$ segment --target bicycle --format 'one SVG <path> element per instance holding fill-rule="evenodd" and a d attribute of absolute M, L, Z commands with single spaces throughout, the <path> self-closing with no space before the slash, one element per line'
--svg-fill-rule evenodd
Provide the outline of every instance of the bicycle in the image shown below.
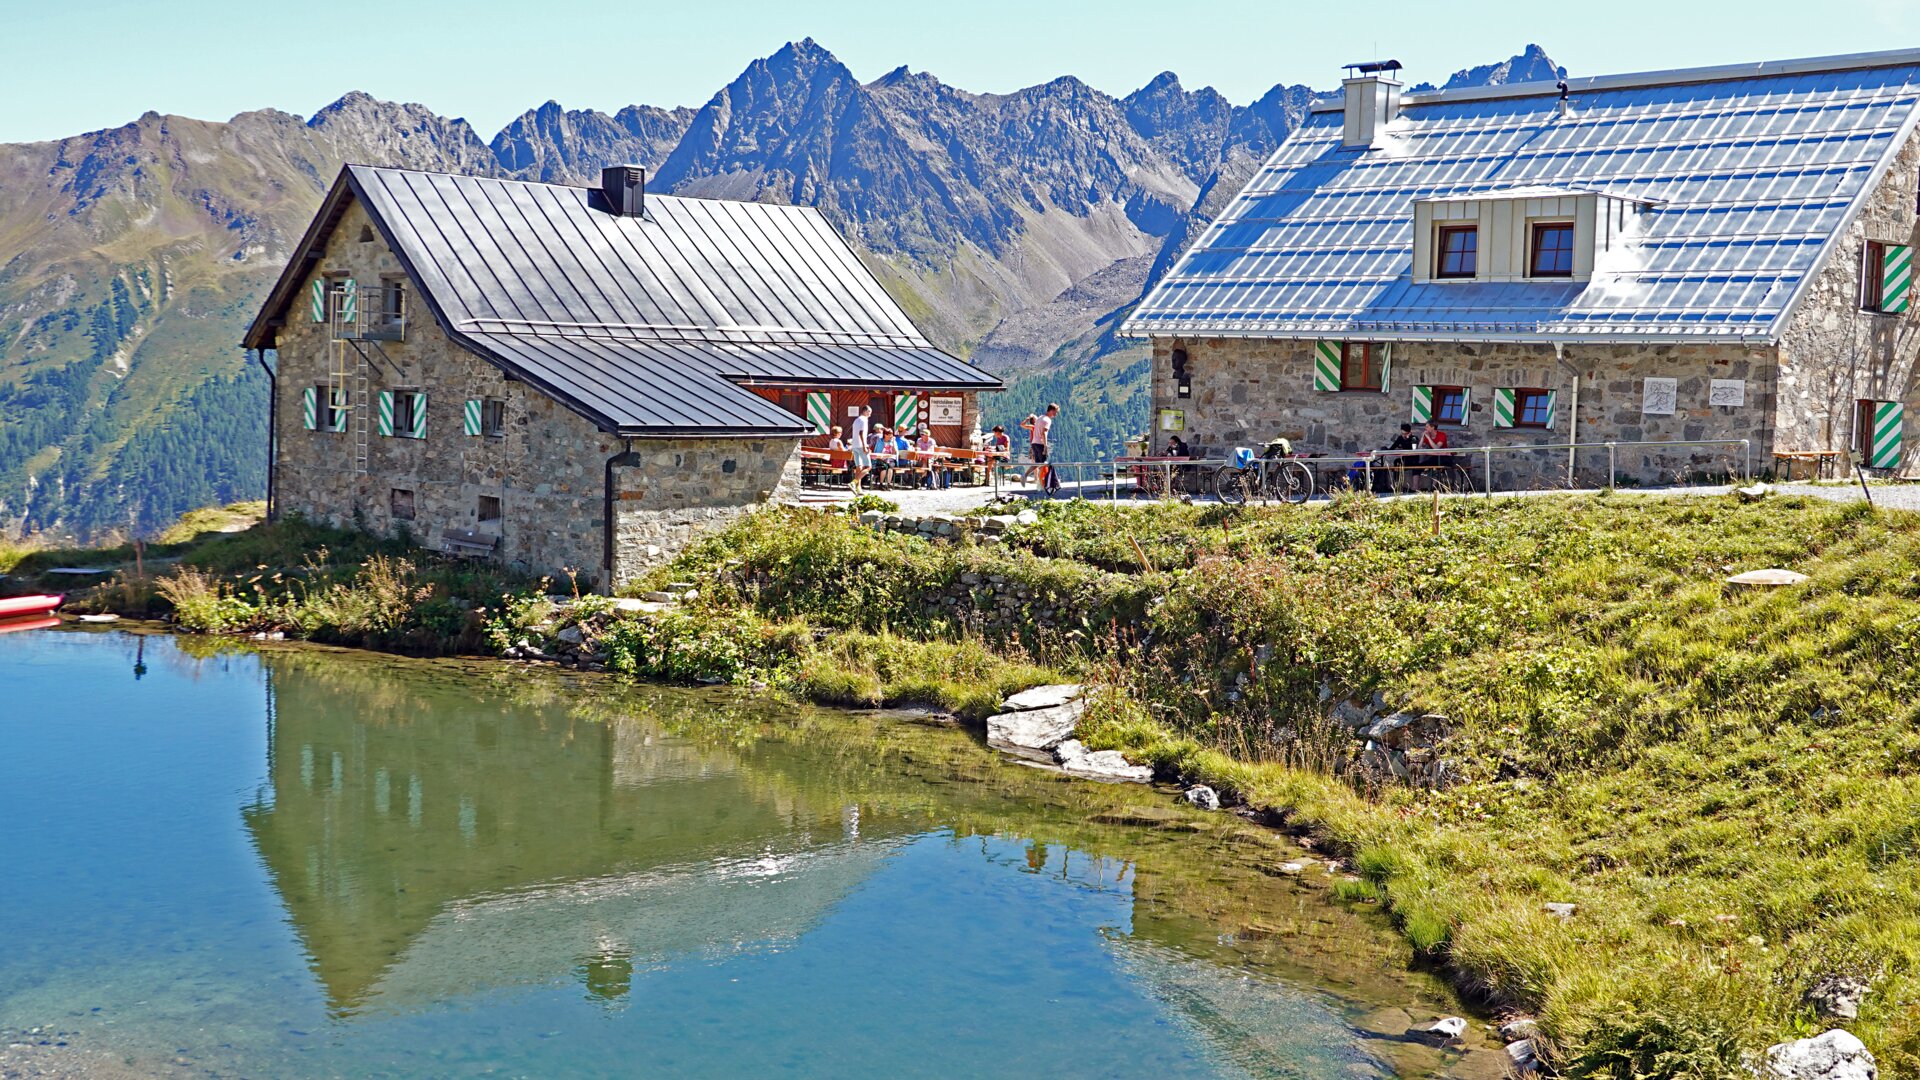
<path fill-rule="evenodd" d="M 1213 477 L 1214 494 L 1226 505 L 1241 505 L 1256 496 L 1297 505 L 1306 502 L 1314 492 L 1313 471 L 1303 463 L 1290 458 L 1291 447 L 1287 440 L 1279 439 L 1268 443 L 1258 458 L 1250 448 L 1239 448 L 1232 459 L 1215 470 Z"/>

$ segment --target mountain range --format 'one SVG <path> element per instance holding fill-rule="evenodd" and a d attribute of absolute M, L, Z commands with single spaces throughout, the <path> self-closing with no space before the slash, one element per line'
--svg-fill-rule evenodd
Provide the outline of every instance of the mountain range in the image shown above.
<path fill-rule="evenodd" d="M 613 114 L 542 104 L 485 141 L 466 121 L 352 92 L 308 118 L 266 109 L 215 122 L 149 113 L 126 125 L 56 141 L 0 145 L 0 532 L 77 536 L 146 531 L 196 505 L 258 495 L 264 488 L 264 376 L 247 366 L 235 342 L 343 162 L 359 162 L 587 185 L 606 163 L 648 167 L 650 188 L 685 195 L 818 205 L 936 342 L 1008 378 L 1009 392 L 992 397 L 990 416 L 1013 419 L 1053 399 L 1068 406 L 1058 453 L 1107 456 L 1145 422 L 1145 347 L 1113 336 L 1120 318 L 1302 118 L 1318 91 L 1287 83 L 1242 106 L 1209 88 L 1188 91 L 1171 71 L 1118 99 L 1069 76 L 1007 94 L 974 94 L 902 67 L 866 83 L 810 38 L 755 61 L 699 109 L 631 105 Z M 1537 45 L 1508 60 L 1455 73 L 1446 86 L 1553 79 L 1556 66 Z"/>

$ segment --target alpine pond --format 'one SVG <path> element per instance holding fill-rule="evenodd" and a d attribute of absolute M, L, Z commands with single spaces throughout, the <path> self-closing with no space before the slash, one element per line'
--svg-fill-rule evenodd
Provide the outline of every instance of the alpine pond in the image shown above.
<path fill-rule="evenodd" d="M 967 733 L 902 717 L 798 710 L 720 692 L 637 689 L 490 664 L 416 661 L 300 646 L 254 651 L 163 634 L 48 631 L 0 635 L 0 867 L 0 1063 L 32 1076 L 1036 1075 L 1279 1076 L 1498 1075 L 1496 1056 L 1470 1028 L 1467 1047 L 1437 1047 L 1407 1029 L 1459 1010 L 1378 917 L 1331 902 L 1325 870 L 1277 875 L 1276 866 L 1309 856 L 1264 828 L 1181 806 L 1168 791 L 1077 782 L 1001 760 Z"/>

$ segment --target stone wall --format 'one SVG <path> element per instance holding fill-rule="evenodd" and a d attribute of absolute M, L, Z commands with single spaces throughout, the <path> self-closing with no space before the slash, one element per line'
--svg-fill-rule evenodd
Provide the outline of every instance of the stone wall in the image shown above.
<path fill-rule="evenodd" d="M 310 318 L 307 281 L 302 283 L 278 339 L 275 493 L 279 512 L 391 536 L 402 529 L 435 548 L 448 528 L 498 536 L 495 559 L 518 570 L 558 575 L 574 570 L 584 586 L 606 587 L 605 462 L 629 445 L 443 335 L 410 281 L 405 341 L 378 343 L 378 363 L 368 364 L 368 401 L 350 400 L 347 432 L 307 431 L 303 423 L 303 390 L 330 381 L 328 329 Z M 796 439 L 631 441 L 631 465 L 616 472 L 615 584 L 668 557 L 700 530 L 722 523 L 797 483 Z M 347 274 L 365 286 L 404 272 L 357 202 L 349 205 L 314 268 L 314 275 Z M 428 398 L 425 439 L 378 435 L 374 405 L 380 390 L 422 389 Z M 465 400 L 496 398 L 505 404 L 504 435 L 466 436 L 462 413 Z M 366 474 L 356 473 L 354 446 L 363 426 L 369 453 Z M 479 521 L 481 496 L 501 500 L 498 521 Z M 395 516 L 395 490 L 412 493 L 412 519 Z M 350 346 L 345 346 L 349 367 L 360 361 Z"/>
<path fill-rule="evenodd" d="M 1411 415 L 1413 385 L 1467 387 L 1470 408 L 1464 425 L 1445 425 L 1451 446 L 1511 446 L 1663 440 L 1751 439 L 1755 469 L 1768 465 L 1776 369 L 1771 348 L 1717 345 L 1573 346 L 1559 363 L 1549 345 L 1394 343 L 1388 391 L 1319 391 L 1314 388 L 1312 342 L 1222 338 L 1154 339 L 1153 377 L 1154 446 L 1163 446 L 1168 433 L 1157 428 L 1160 408 L 1184 409 L 1186 441 L 1207 456 L 1224 456 L 1237 446 L 1257 446 L 1274 437 L 1287 437 L 1298 452 L 1341 454 L 1385 447 Z M 1615 466 L 1620 481 L 1662 484 L 1739 468 L 1738 447 L 1703 447 L 1682 450 L 1617 450 Z M 1558 486 L 1567 483 L 1567 450 L 1498 453 L 1493 457 L 1495 484 L 1504 487 Z M 1550 429 L 1494 427 L 1493 391 L 1503 386 L 1556 390 L 1555 425 Z M 1673 416 L 1642 414 L 1642 380 L 1648 377 L 1678 378 L 1678 400 Z M 1709 406 L 1708 391 L 1711 379 L 1745 380 L 1746 404 L 1737 408 Z M 1577 454 L 1577 484 L 1604 482 L 1607 454 L 1595 448 Z M 1185 348 L 1192 396 L 1177 399 L 1169 359 L 1174 348 Z"/>
<path fill-rule="evenodd" d="M 1804 293 L 1781 344 L 1781 410 L 1777 421 L 1780 447 L 1786 450 L 1847 449 L 1854 445 L 1854 409 L 1859 399 L 1896 400 L 1906 403 L 1905 449 L 1907 462 L 1920 460 L 1914 444 L 1920 437 L 1920 388 L 1915 379 L 1915 353 L 1920 351 L 1920 332 L 1913 311 L 1900 319 L 1860 311 L 1862 258 L 1868 240 L 1912 245 L 1920 242 L 1915 213 L 1920 171 L 1920 134 L 1914 135 L 1902 149 L 1880 185 L 1839 240 Z M 1917 466 L 1907 465 L 1901 472 L 1911 474 Z"/>
<path fill-rule="evenodd" d="M 721 527 L 769 500 L 797 500 L 800 478 L 798 438 L 633 440 L 631 455 L 615 472 L 615 587 L 650 567 L 669 560 L 702 532 Z"/>

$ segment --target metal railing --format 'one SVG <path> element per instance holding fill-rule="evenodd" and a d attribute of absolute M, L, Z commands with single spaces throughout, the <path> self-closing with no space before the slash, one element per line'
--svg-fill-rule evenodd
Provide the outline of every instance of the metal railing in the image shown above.
<path fill-rule="evenodd" d="M 1302 463 L 1315 473 L 1315 494 L 1345 483 L 1357 465 L 1366 490 L 1374 490 L 1375 472 L 1405 472 L 1409 467 L 1389 464 L 1397 459 L 1449 459 L 1437 469 L 1472 478 L 1477 471 L 1479 493 L 1495 495 L 1494 470 L 1496 456 L 1548 452 L 1567 453 L 1567 462 L 1541 471 L 1545 473 L 1564 472 L 1566 488 L 1576 486 L 1580 455 L 1606 454 L 1605 488 L 1614 487 L 1619 479 L 1619 451 L 1644 450 L 1664 451 L 1719 447 L 1738 452 L 1727 454 L 1730 476 L 1737 457 L 1739 478 L 1753 479 L 1752 439 L 1711 439 L 1707 440 L 1650 440 L 1494 445 L 1407 450 L 1256 459 L 1246 468 L 1254 473 L 1254 482 L 1248 485 L 1250 497 L 1269 502 L 1274 489 L 1272 472 L 1287 463 Z M 1112 501 L 1146 494 L 1159 498 L 1214 495 L 1214 478 L 1219 470 L 1234 464 L 1229 458 L 1121 458 L 1099 461 L 1057 461 L 1040 464 L 1018 459 L 1002 460 L 990 468 L 995 499 L 1005 497 L 1002 484 L 1005 473 L 1034 474 L 1034 483 L 1041 483 L 1040 469 L 1050 469 L 1058 484 L 1048 488 L 1085 498 L 1090 484 Z M 1322 482 L 1326 472 L 1337 474 L 1333 482 Z M 1536 490 L 1512 486 L 1511 491 Z"/>

